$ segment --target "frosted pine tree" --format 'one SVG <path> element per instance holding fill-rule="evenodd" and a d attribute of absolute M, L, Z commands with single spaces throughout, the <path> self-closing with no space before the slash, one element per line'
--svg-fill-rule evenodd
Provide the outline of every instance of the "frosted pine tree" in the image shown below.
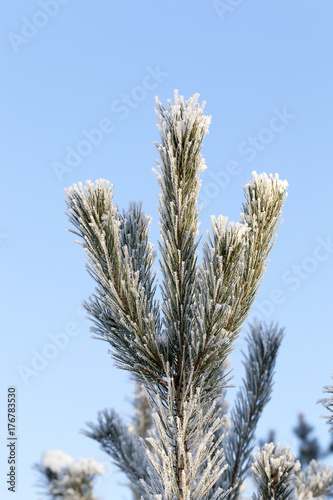
<path fill-rule="evenodd" d="M 244 188 L 245 197 L 239 222 L 229 222 L 225 216 L 211 217 L 211 230 L 204 243 L 202 262 L 198 263 L 199 210 L 197 204 L 201 173 L 206 167 L 201 154 L 202 143 L 212 119 L 203 114 L 204 104 L 198 105 L 198 94 L 186 101 L 175 92 L 174 100 L 165 107 L 157 100 L 156 110 L 161 140 L 156 146 L 160 156 L 159 171 L 155 171 L 160 188 L 159 205 L 161 240 L 159 245 L 163 280 L 161 286 L 162 302 L 155 300 L 156 275 L 153 271 L 155 254 L 148 238 L 150 218 L 145 215 L 140 203 L 130 203 L 129 208 L 121 212 L 113 201 L 113 185 L 102 179 L 72 186 L 66 190 L 69 218 L 75 229 L 69 229 L 80 238 L 79 242 L 86 252 L 87 268 L 97 285 L 95 293 L 84 305 L 94 325 L 92 329 L 95 336 L 107 342 L 117 366 L 128 371 L 149 402 L 149 411 L 143 399 L 139 412 L 136 432 L 112 410 L 100 411 L 97 424 L 91 424 L 86 434 L 95 439 L 126 475 L 136 498 L 162 500 L 218 500 L 238 497 L 250 460 L 256 424 L 264 406 L 270 398 L 273 368 L 283 332 L 274 326 L 253 325 L 248 338 L 248 353 L 245 358 L 247 368 L 244 382 L 229 417 L 226 413 L 225 391 L 230 379 L 226 361 L 248 315 L 264 275 L 286 195 L 287 182 L 280 180 L 278 175 L 252 173 L 253 177 Z M 147 426 L 143 421 L 149 415 L 150 422 Z"/>

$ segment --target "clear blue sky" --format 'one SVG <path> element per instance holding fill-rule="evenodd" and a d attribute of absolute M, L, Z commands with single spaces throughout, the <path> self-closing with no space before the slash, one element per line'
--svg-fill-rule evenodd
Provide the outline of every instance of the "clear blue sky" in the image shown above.
<path fill-rule="evenodd" d="M 332 148 L 333 112 L 332 22 L 333 8 L 332 0 L 257 1 L 224 1 L 229 10 L 216 9 L 212 1 L 146 1 L 136 2 L 19 0 L 3 4 L 1 19 L 2 92 L 1 109 L 2 164 L 0 241 L 2 290 L 1 309 L 1 436 L 6 437 L 6 392 L 9 385 L 17 386 L 18 406 L 18 493 L 11 495 L 1 479 L 0 497 L 33 500 L 39 497 L 34 484 L 37 477 L 31 467 L 47 449 L 60 449 L 74 457 L 91 457 L 107 465 L 108 459 L 93 441 L 78 433 L 87 421 L 95 421 L 98 411 L 112 406 L 126 418 L 132 411 L 125 397 L 133 392 L 127 374 L 116 369 L 104 343 L 90 338 L 89 325 L 78 305 L 92 293 L 95 285 L 84 269 L 83 251 L 66 230 L 64 188 L 75 182 L 107 177 L 115 186 L 115 201 L 123 208 L 132 200 L 142 200 L 145 212 L 153 217 L 150 240 L 156 245 L 159 237 L 157 208 L 158 186 L 152 170 L 157 154 L 152 142 L 159 140 L 154 111 L 155 94 L 165 103 L 175 88 L 187 98 L 198 92 L 213 120 L 202 150 L 208 167 L 203 174 L 201 225 L 202 233 L 209 227 L 211 214 L 224 214 L 237 221 L 243 196 L 242 189 L 252 170 L 278 173 L 290 182 L 289 195 L 271 260 L 251 317 L 258 316 L 286 327 L 286 334 L 277 364 L 274 395 L 261 420 L 257 435 L 264 438 L 271 427 L 277 430 L 279 442 L 293 447 L 298 445 L 291 431 L 299 411 L 303 410 L 324 444 L 330 438 L 317 401 L 333 373 L 332 298 L 333 245 L 332 208 L 333 155 Z M 117 483 L 127 480 L 111 465 L 95 492 L 104 500 L 130 500 L 130 491 Z M 236 385 L 243 377 L 239 351 L 245 346 L 242 335 L 232 358 Z M 3 440 L 0 449 L 2 479 L 7 470 L 7 451 Z M 53 339 L 61 337 L 66 346 L 58 350 Z M 34 369 L 42 352 L 50 358 Z"/>

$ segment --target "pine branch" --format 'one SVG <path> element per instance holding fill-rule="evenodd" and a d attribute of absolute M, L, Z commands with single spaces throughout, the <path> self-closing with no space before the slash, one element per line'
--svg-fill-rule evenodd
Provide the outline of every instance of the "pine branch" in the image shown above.
<path fill-rule="evenodd" d="M 207 378 L 208 386 L 207 399 L 214 399 L 219 396 L 221 381 L 221 376 L 219 368 L 233 348 L 234 342 L 240 331 L 241 326 L 249 312 L 266 268 L 268 255 L 274 243 L 274 235 L 279 222 L 282 206 L 285 200 L 286 181 L 280 181 L 278 176 L 268 178 L 266 174 L 258 175 L 253 171 L 254 179 L 244 187 L 246 201 L 241 216 L 243 223 L 227 223 L 227 218 L 220 216 L 218 218 L 212 217 L 212 234 L 204 244 L 202 265 L 198 270 L 195 310 L 196 327 L 193 331 L 192 345 L 196 345 L 196 359 L 194 363 L 194 379 L 198 380 L 203 375 Z"/>
<path fill-rule="evenodd" d="M 77 241 L 84 249 L 87 254 L 87 270 L 97 283 L 96 294 L 84 306 L 95 326 L 90 330 L 110 344 L 113 349 L 112 353 L 117 362 L 118 367 L 131 371 L 137 380 L 141 382 L 148 380 L 164 385 L 163 376 L 163 360 L 159 345 L 160 324 L 158 304 L 154 301 L 155 285 L 151 269 L 153 263 L 152 246 L 148 241 L 148 227 L 150 220 L 141 212 L 141 205 L 132 203 L 128 211 L 121 215 L 113 204 L 113 186 L 107 181 L 100 179 L 94 184 L 88 181 L 84 190 L 81 183 L 66 190 L 69 219 L 78 230 L 68 229 L 81 238 L 83 242 Z"/>
<path fill-rule="evenodd" d="M 202 141 L 209 128 L 210 117 L 203 116 L 204 103 L 200 108 L 197 103 L 198 93 L 186 102 L 175 92 L 175 104 L 168 101 L 169 107 L 165 109 L 157 99 L 156 111 L 161 137 L 161 144 L 155 144 L 161 157 L 160 174 L 154 170 L 158 177 L 158 182 L 161 190 L 159 211 L 161 219 L 160 223 L 161 237 L 160 249 L 162 258 L 161 267 L 163 275 L 162 294 L 165 303 L 162 306 L 164 314 L 163 324 L 168 337 L 169 361 L 173 371 L 181 383 L 183 373 L 191 364 L 189 335 L 192 328 L 193 316 L 192 305 L 195 286 L 196 250 L 199 243 L 195 241 L 198 234 L 198 211 L 196 207 L 200 184 L 199 175 L 206 167 L 200 153 Z"/>
<path fill-rule="evenodd" d="M 300 469 L 300 461 L 294 461 L 295 456 L 290 453 L 289 448 L 279 448 L 279 444 L 276 446 L 272 443 L 264 445 L 262 452 L 258 447 L 258 455 L 255 455 L 252 467 L 253 475 L 259 491 L 259 496 L 253 497 L 259 500 L 288 500 L 293 498 L 294 491 L 294 487 L 292 482 L 295 477 L 295 473 Z"/>
<path fill-rule="evenodd" d="M 323 500 L 329 495 L 333 495 L 333 469 L 328 466 L 322 465 L 314 460 L 311 461 L 305 470 L 300 470 L 297 472 L 293 482 L 296 489 L 296 496 L 298 500 L 305 500 L 319 497 Z"/>
<path fill-rule="evenodd" d="M 149 473 L 151 478 L 150 485 L 144 483 L 150 499 L 156 499 L 160 493 L 163 500 L 183 499 L 188 500 L 202 500 L 207 499 L 210 491 L 214 484 L 227 467 L 224 461 L 223 449 L 219 445 L 223 438 L 223 433 L 218 441 L 214 443 L 214 435 L 225 423 L 220 412 L 216 407 L 216 403 L 212 404 L 207 413 L 199 406 L 200 394 L 191 392 L 184 404 L 182 418 L 176 415 L 170 417 L 161 398 L 157 397 L 156 403 L 150 399 L 151 406 L 156 410 L 153 415 L 158 436 L 147 438 L 146 451 L 153 468 Z M 172 406 L 176 393 L 174 385 L 174 380 L 169 373 L 168 380 L 169 392 L 168 396 L 169 402 L 168 407 Z M 223 490 L 219 489 L 214 496 L 215 500 L 226 497 Z M 182 468 L 180 476 L 181 480 L 179 485 L 179 469 L 176 464 L 182 463 Z M 188 450 L 184 445 L 186 435 Z M 151 446 L 148 449 L 147 442 Z"/>
<path fill-rule="evenodd" d="M 142 478 L 149 484 L 150 480 L 147 470 L 150 464 L 144 448 L 137 437 L 133 433 L 129 432 L 127 425 L 123 423 L 118 414 L 112 409 L 98 413 L 98 423 L 96 424 L 90 422 L 86 424 L 92 431 L 82 430 L 82 433 L 100 443 L 101 447 L 114 461 L 115 465 L 124 472 L 129 480 L 131 489 L 141 495 L 147 498 L 146 492 L 141 483 Z"/>
<path fill-rule="evenodd" d="M 256 322 L 250 326 L 250 331 L 246 340 L 248 347 L 248 354 L 244 354 L 245 379 L 243 379 L 243 385 L 237 395 L 235 403 L 230 416 L 231 423 L 228 429 L 228 433 L 222 443 L 225 452 L 228 469 L 215 486 L 232 489 L 228 500 L 236 500 L 239 496 L 240 489 L 251 462 L 250 454 L 255 443 L 255 432 L 257 424 L 265 406 L 269 402 L 272 391 L 274 370 L 278 352 L 283 336 L 283 330 L 272 324 L 270 326 Z"/>
<path fill-rule="evenodd" d="M 151 410 L 143 386 L 135 382 L 134 385 L 135 385 L 134 408 L 134 415 L 132 428 L 136 436 L 145 439 L 148 435 L 149 432 L 152 427 L 153 421 L 152 423 Z M 133 500 L 141 500 L 141 495 L 133 489 Z"/>
<path fill-rule="evenodd" d="M 206 166 L 200 153 L 203 139 L 208 130 L 210 118 L 203 116 L 204 103 L 200 108 L 197 103 L 198 94 L 186 101 L 175 92 L 173 105 L 170 101 L 167 109 L 157 100 L 156 112 L 161 136 L 161 144 L 156 144 L 161 160 L 159 165 L 161 173 L 156 172 L 161 192 L 159 205 L 161 237 L 160 249 L 162 258 L 161 267 L 163 275 L 162 296 L 164 301 L 163 310 L 164 315 L 163 322 L 167 335 L 168 357 L 172 377 L 174 378 L 175 398 L 169 410 L 170 414 L 175 413 L 182 423 L 184 417 L 184 405 L 187 400 L 193 363 L 191 335 L 193 328 L 194 313 L 193 309 L 195 289 L 197 251 L 198 219 L 197 200 L 200 184 L 199 176 Z M 179 441 L 175 442 L 177 484 L 179 489 L 184 489 L 182 476 L 188 451 L 188 438 L 184 433 L 182 444 L 185 453 L 179 453 Z M 184 481 L 188 482 L 189 476 Z"/>
<path fill-rule="evenodd" d="M 247 316 L 253 303 L 267 266 L 268 262 L 268 256 L 275 242 L 276 236 L 276 230 L 281 223 L 280 219 L 283 205 L 287 197 L 286 190 L 288 186 L 287 181 L 280 180 L 278 174 L 268 176 L 264 173 L 259 175 L 254 171 L 252 171 L 253 179 L 247 183 L 244 188 L 245 196 L 245 201 L 241 215 L 242 221 L 250 227 L 250 231 L 246 234 L 244 259 L 245 261 L 242 278 L 244 286 L 239 290 L 240 294 L 235 290 L 237 298 L 237 304 L 236 308 L 237 312 L 234 317 L 233 329 L 237 329 L 243 322 Z"/>
<path fill-rule="evenodd" d="M 322 416 L 322 418 L 326 418 L 327 419 L 327 423 L 330 427 L 329 430 L 332 434 L 333 432 L 333 386 L 324 386 L 324 388 L 323 392 L 330 394 L 331 394 L 331 397 L 322 399 L 321 399 L 316 403 L 321 403 L 326 409 L 330 411 L 332 415 L 328 416 Z M 333 375 L 332 378 L 333 380 Z"/>
<path fill-rule="evenodd" d="M 192 343 L 195 356 L 193 363 L 194 378 L 199 384 L 202 377 L 207 379 L 207 390 L 205 394 L 206 402 L 220 397 L 221 388 L 227 384 L 227 372 L 221 373 L 221 367 L 232 350 L 237 335 L 227 328 L 232 309 L 231 303 L 235 284 L 239 278 L 239 267 L 243 258 L 244 248 L 244 238 L 248 228 L 240 224 L 230 224 L 228 227 L 226 219 L 219 215 L 218 219 L 212 218 L 213 238 L 209 236 L 208 243 L 204 242 L 202 263 L 198 270 L 196 293 L 196 301 L 193 308 L 196 313 L 194 317 L 195 321 L 192 336 Z"/>

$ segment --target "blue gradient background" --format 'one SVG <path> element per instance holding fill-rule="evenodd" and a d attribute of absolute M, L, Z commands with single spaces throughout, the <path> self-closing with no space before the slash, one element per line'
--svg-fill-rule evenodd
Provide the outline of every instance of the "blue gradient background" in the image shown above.
<path fill-rule="evenodd" d="M 38 475 L 31 469 L 47 449 L 61 449 L 74 457 L 91 457 L 107 465 L 107 474 L 96 486 L 96 495 L 106 500 L 132 498 L 123 477 L 94 442 L 79 433 L 87 421 L 96 421 L 97 411 L 113 406 L 124 418 L 130 418 L 132 385 L 127 374 L 114 368 L 105 343 L 90 339 L 89 324 L 78 305 L 94 291 L 94 283 L 85 271 L 82 248 L 74 244 L 74 236 L 64 231 L 68 226 L 63 199 L 65 186 L 88 179 L 106 178 L 115 184 L 115 202 L 125 208 L 130 200 L 142 200 L 145 212 L 153 217 L 150 236 L 155 246 L 159 237 L 157 205 L 159 186 L 151 170 L 158 155 L 151 141 L 158 141 L 154 104 L 155 94 L 165 103 L 175 88 L 187 98 L 197 91 L 207 103 L 205 111 L 213 116 L 209 134 L 202 149 L 208 168 L 202 175 L 204 202 L 200 217 L 202 233 L 209 227 L 211 214 L 224 214 L 237 221 L 243 197 L 242 188 L 253 171 L 277 172 L 289 181 L 289 195 L 271 260 L 250 319 L 257 315 L 287 328 L 277 365 L 273 397 L 261 420 L 257 435 L 264 438 L 270 428 L 276 429 L 279 442 L 297 449 L 297 442 L 291 430 L 302 409 L 323 443 L 329 443 L 326 423 L 318 417 L 324 412 L 316 402 L 333 373 L 332 294 L 333 249 L 321 250 L 322 261 L 315 257 L 319 238 L 332 241 L 332 132 L 333 128 L 332 1 L 296 0 L 240 2 L 220 17 L 212 1 L 175 1 L 107 2 L 69 1 L 29 39 L 13 47 L 13 33 L 22 37 L 23 18 L 43 23 L 38 1 L 19 0 L 2 4 L 1 27 L 2 86 L 1 113 L 2 160 L 0 245 L 2 290 L 1 313 L 0 469 L 1 473 L 0 497 L 31 500 L 41 497 L 34 485 Z M 6 394 L 9 384 L 18 387 L 18 477 L 16 494 L 8 493 L 4 478 L 8 471 L 6 441 Z M 80 163 L 57 179 L 53 162 L 64 162 L 67 147 L 75 148 L 84 137 L 82 131 L 94 129 L 107 117 L 115 127 Z M 65 331 L 71 325 L 81 330 L 38 374 L 22 380 L 22 366 L 31 368 L 33 356 L 51 342 L 49 335 Z M 295 117 L 251 158 L 241 145 L 251 136 L 268 137 L 262 130 L 268 126 L 275 110 L 285 109 Z M 240 351 L 244 348 L 245 327 L 232 358 L 237 386 L 243 374 Z M 148 69 L 159 67 L 165 75 L 144 93 L 139 91 Z M 130 93 L 141 98 L 132 100 L 125 117 L 116 101 Z M 237 161 L 237 175 L 226 177 L 228 162 Z M 231 402 L 237 389 L 230 389 L 229 398 Z M 280 304 L 273 304 L 272 295 L 279 298 Z"/>

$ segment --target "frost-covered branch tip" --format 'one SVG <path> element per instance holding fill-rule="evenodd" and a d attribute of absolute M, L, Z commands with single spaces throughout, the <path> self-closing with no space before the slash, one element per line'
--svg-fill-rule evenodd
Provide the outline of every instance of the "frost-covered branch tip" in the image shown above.
<path fill-rule="evenodd" d="M 266 269 L 269 253 L 274 243 L 275 233 L 279 223 L 282 207 L 286 197 L 285 190 L 287 184 L 284 180 L 281 185 L 276 176 L 268 178 L 266 174 L 257 175 L 254 171 L 254 179 L 245 186 L 245 201 L 241 215 L 242 223 L 227 223 L 227 218 L 222 216 L 212 217 L 212 235 L 208 234 L 208 241 L 204 243 L 202 264 L 198 273 L 194 321 L 195 325 L 192 344 L 196 345 L 196 358 L 194 366 L 200 366 L 203 352 L 221 364 L 225 356 L 232 350 L 235 339 L 239 335 L 241 327 L 249 313 Z M 211 383 L 211 397 L 215 397 L 216 391 L 215 385 Z M 225 346 L 216 352 L 215 345 Z M 216 370 L 212 380 L 217 380 Z M 213 361 L 209 367 L 213 370 Z M 210 368 L 205 367 L 205 373 Z"/>
<path fill-rule="evenodd" d="M 264 445 L 261 451 L 258 447 L 257 455 L 254 455 L 254 461 L 252 465 L 252 470 L 254 475 L 254 479 L 258 487 L 260 500 L 284 500 L 292 498 L 294 487 L 292 482 L 295 477 L 296 472 L 300 469 L 301 465 L 298 459 L 295 463 L 295 455 L 290 454 L 290 448 L 285 447 L 281 449 L 278 443 L 275 448 L 274 442 Z"/>
<path fill-rule="evenodd" d="M 87 270 L 97 283 L 96 293 L 84 305 L 94 324 L 92 331 L 111 345 L 113 354 L 119 367 L 131 371 L 139 381 L 145 382 L 147 378 L 163 382 L 163 362 L 159 347 L 160 323 L 158 303 L 154 299 L 156 287 L 154 282 L 156 273 L 152 272 L 153 259 L 152 246 L 148 240 L 150 218 L 142 212 L 141 204 L 130 203 L 129 209 L 121 214 L 113 203 L 112 185 L 101 178 L 93 183 L 88 180 L 84 189 L 81 183 L 66 190 L 67 197 L 68 215 L 76 230 L 69 230 L 81 238 L 80 244 L 86 252 Z"/>
<path fill-rule="evenodd" d="M 269 174 L 269 176 L 265 173 L 257 174 L 256 170 L 251 172 L 253 179 L 248 181 L 244 188 L 245 189 L 253 190 L 257 190 L 266 196 L 273 195 L 274 192 L 281 194 L 285 192 L 289 184 L 286 180 L 279 179 L 279 174 Z"/>

